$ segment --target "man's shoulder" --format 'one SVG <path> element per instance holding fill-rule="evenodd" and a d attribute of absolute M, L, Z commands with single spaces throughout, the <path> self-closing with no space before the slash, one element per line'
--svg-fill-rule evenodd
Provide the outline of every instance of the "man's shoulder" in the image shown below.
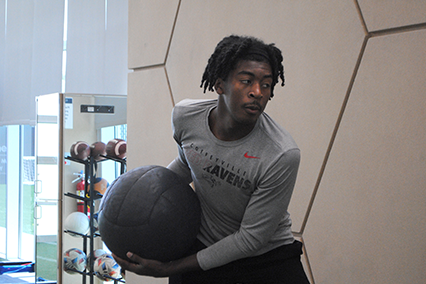
<path fill-rule="evenodd" d="M 279 124 L 267 114 L 263 112 L 260 122 L 260 128 L 263 134 L 263 138 L 269 138 L 270 142 L 276 146 L 280 149 L 284 151 L 291 149 L 297 149 L 298 147 L 296 142 L 291 135 L 283 126 Z"/>
<path fill-rule="evenodd" d="M 176 104 L 175 107 L 176 108 L 205 108 L 211 106 L 213 106 L 217 104 L 217 99 L 184 99 Z"/>
<path fill-rule="evenodd" d="M 176 104 L 173 110 L 173 118 L 176 119 L 179 117 L 184 117 L 188 118 L 190 116 L 199 114 L 209 110 L 210 109 L 217 104 L 217 100 L 206 100 L 186 99 L 181 101 Z"/>

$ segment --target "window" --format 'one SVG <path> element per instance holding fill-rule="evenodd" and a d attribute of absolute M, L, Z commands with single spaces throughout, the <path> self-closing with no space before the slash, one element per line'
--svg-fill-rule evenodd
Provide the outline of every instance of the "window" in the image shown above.
<path fill-rule="evenodd" d="M 28 261 L 34 261 L 34 190 L 35 174 L 34 135 L 35 131 L 34 127 L 27 125 L 0 126 L 0 258 L 7 259 L 22 259 Z"/>

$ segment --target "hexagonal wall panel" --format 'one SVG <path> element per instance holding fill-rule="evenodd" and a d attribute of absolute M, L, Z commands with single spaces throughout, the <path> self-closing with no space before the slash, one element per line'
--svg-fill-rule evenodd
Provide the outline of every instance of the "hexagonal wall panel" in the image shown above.
<path fill-rule="evenodd" d="M 204 94 L 199 87 L 202 75 L 208 60 L 216 45 L 223 37 L 233 33 L 257 36 L 268 42 L 274 42 L 283 51 L 286 82 L 285 88 L 277 87 L 275 96 L 265 110 L 293 135 L 302 151 L 302 160 L 297 183 L 290 207 L 294 230 L 299 232 L 316 179 L 356 61 L 364 35 L 361 25 L 350 25 L 359 22 L 356 6 L 350 1 L 328 1 L 306 5 L 299 2 L 287 1 L 281 5 L 261 5 L 262 1 L 254 1 L 260 5 L 247 5 L 245 1 L 182 1 L 166 67 L 169 74 L 172 92 L 176 102 L 186 98 L 216 98 L 216 93 Z"/>
<path fill-rule="evenodd" d="M 333 148 L 304 236 L 305 241 L 314 249 L 309 251 L 309 256 L 317 283 L 422 283 L 426 277 L 424 266 L 424 259 L 426 227 L 426 197 L 424 193 L 426 186 L 426 132 L 425 128 L 426 114 L 425 84 L 426 78 L 426 51 L 417 47 L 426 45 L 426 30 L 370 39 Z"/>
<path fill-rule="evenodd" d="M 128 65 L 130 69 L 162 64 L 164 64 L 169 45 L 171 35 L 178 7 L 179 0 L 135 0 L 129 2 L 129 20 Z"/>
<path fill-rule="evenodd" d="M 357 0 L 359 4 L 368 29 L 370 31 L 386 29 L 426 22 L 426 1 L 418 0 L 414 1 L 398 0 L 379 1 L 371 0 Z"/>
<path fill-rule="evenodd" d="M 128 96 L 128 167 L 133 168 L 144 165 L 158 165 L 167 166 L 177 155 L 176 143 L 173 138 L 171 127 L 171 112 L 173 107 L 173 103 L 168 85 L 166 74 L 163 67 L 152 68 L 140 70 L 129 74 L 128 85 L 128 89 L 132 96 Z"/>

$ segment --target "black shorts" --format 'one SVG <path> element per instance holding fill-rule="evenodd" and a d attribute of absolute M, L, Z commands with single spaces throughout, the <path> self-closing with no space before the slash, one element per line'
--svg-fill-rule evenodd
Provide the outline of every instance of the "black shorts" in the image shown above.
<path fill-rule="evenodd" d="M 302 242 L 296 241 L 289 245 L 284 245 L 262 255 L 241 259 L 222 266 L 205 271 L 200 271 L 185 273 L 181 275 L 174 276 L 169 278 L 169 284 L 234 284 L 238 283 L 245 284 L 310 284 L 300 259 L 302 253 Z M 195 252 L 203 248 L 201 243 L 197 243 Z"/>

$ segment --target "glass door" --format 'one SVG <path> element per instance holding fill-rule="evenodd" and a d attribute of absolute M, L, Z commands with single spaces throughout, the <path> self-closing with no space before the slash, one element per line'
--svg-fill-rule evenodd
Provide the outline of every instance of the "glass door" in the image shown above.
<path fill-rule="evenodd" d="M 0 261 L 6 260 L 6 226 L 7 214 L 6 209 L 7 191 L 6 193 L 7 187 L 6 182 L 7 150 L 7 146 L 6 142 L 7 136 L 7 128 L 3 125 L 0 129 Z"/>
<path fill-rule="evenodd" d="M 36 171 L 35 208 L 34 213 L 36 232 L 36 276 L 37 282 L 56 281 L 57 277 L 58 225 L 58 204 L 59 196 L 58 192 L 59 182 L 59 167 L 58 163 L 59 149 L 59 97 L 57 93 L 51 95 L 41 96 L 37 98 L 37 116 L 36 139 Z"/>
<path fill-rule="evenodd" d="M 71 248 L 83 249 L 87 254 L 91 248 L 102 248 L 101 238 L 96 238 L 93 245 L 86 246 L 89 236 L 75 236 L 64 231 L 64 224 L 68 216 L 81 209 L 78 205 L 78 200 L 69 196 L 77 193 L 77 186 L 81 173 L 85 168 L 84 164 L 69 159 L 71 145 L 78 141 L 85 141 L 90 145 L 95 142 L 101 141 L 107 143 L 111 138 L 126 138 L 126 96 L 82 94 L 60 94 L 37 96 L 36 154 L 35 203 L 34 215 L 36 226 L 36 271 L 37 283 L 49 283 L 45 281 L 56 281 L 60 283 L 82 283 L 82 278 L 90 282 L 101 283 L 92 273 L 70 274 L 63 271 L 63 252 Z M 117 166 L 115 162 L 105 161 L 97 165 L 97 178 L 103 177 L 109 183 L 113 181 L 117 175 Z M 95 213 L 100 200 L 96 201 L 92 211 Z"/>
<path fill-rule="evenodd" d="M 65 102 L 64 105 L 63 138 L 62 140 L 64 157 L 70 156 L 70 146 L 78 141 L 83 141 L 90 145 L 96 142 L 102 142 L 106 144 L 112 139 L 124 137 L 127 132 L 125 123 L 127 115 L 126 109 L 127 101 L 125 96 L 103 95 L 75 94 L 63 94 Z M 65 159 L 62 168 L 62 192 L 65 195 L 62 202 L 62 220 L 64 224 L 68 216 L 78 211 L 82 212 L 83 209 L 77 203 L 76 199 L 70 198 L 70 194 L 77 194 L 78 174 L 85 169 L 85 165 L 69 159 Z M 62 252 L 72 248 L 79 248 L 87 253 L 92 249 L 100 249 L 104 247 L 101 238 L 95 237 L 92 245 L 92 239 L 89 232 L 86 240 L 63 232 L 62 241 Z M 104 160 L 97 163 L 93 171 L 95 178 L 101 182 L 111 183 L 119 174 L 120 165 L 112 160 Z M 81 283 L 81 275 L 71 274 L 62 271 L 62 277 L 63 283 Z M 100 283 L 102 282 L 89 271 L 92 269 L 89 262 L 86 279 L 87 283 Z M 99 198 L 90 209 L 89 215 L 98 211 L 100 199 Z"/>
<path fill-rule="evenodd" d="M 34 278 L 33 268 L 34 266 L 34 221 L 33 217 L 34 203 L 34 127 L 27 125 L 10 125 L 0 127 L 0 260 L 1 264 L 0 269 L 0 274 L 6 273 L 15 277 L 30 279 L 32 282 Z"/>

